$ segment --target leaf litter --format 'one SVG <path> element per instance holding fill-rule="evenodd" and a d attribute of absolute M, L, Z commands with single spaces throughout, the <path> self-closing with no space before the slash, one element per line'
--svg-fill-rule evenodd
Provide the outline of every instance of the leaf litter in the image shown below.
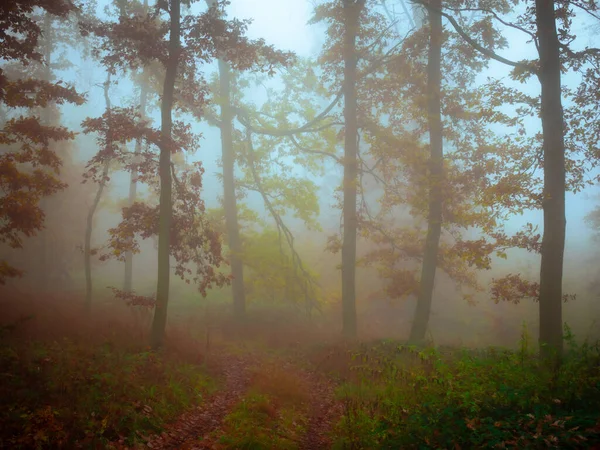
<path fill-rule="evenodd" d="M 218 441 L 225 418 L 242 399 L 251 385 L 251 368 L 264 361 L 265 357 L 256 353 L 241 355 L 223 352 L 212 359 L 211 365 L 224 381 L 223 388 L 209 397 L 200 405 L 183 413 L 175 422 L 167 426 L 161 434 L 150 436 L 142 436 L 146 443 L 136 445 L 133 449 L 148 448 L 158 450 L 176 449 L 187 450 L 213 450 L 225 448 Z M 340 402 L 335 399 L 335 385 L 332 380 L 314 370 L 301 368 L 291 360 L 280 360 L 280 367 L 298 377 L 309 391 L 308 420 L 305 432 L 297 442 L 298 450 L 313 450 L 331 448 L 332 443 L 330 432 L 333 425 L 343 413 Z M 113 444 L 112 448 L 120 450 L 132 449 L 121 441 Z"/>

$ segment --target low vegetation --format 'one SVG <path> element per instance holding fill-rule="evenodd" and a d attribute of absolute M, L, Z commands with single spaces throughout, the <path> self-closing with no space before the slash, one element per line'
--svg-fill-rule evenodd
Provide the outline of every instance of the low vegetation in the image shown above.
<path fill-rule="evenodd" d="M 560 366 L 542 360 L 529 349 L 529 338 L 525 332 L 518 352 L 491 348 L 484 351 L 406 347 L 389 341 L 350 352 L 356 363 L 350 367 L 352 375 L 338 388 L 338 396 L 343 405 L 343 414 L 336 427 L 336 448 L 588 448 L 600 445 L 600 347 L 587 343 L 579 344 L 568 334 L 569 352 Z"/>
<path fill-rule="evenodd" d="M 302 379 L 292 371 L 283 369 L 270 362 L 253 369 L 250 388 L 247 394 L 224 420 L 224 428 L 218 437 L 220 443 L 227 448 L 264 448 L 293 449 L 297 448 L 307 430 L 309 402 L 309 392 L 308 387 Z"/>
<path fill-rule="evenodd" d="M 198 360 L 189 357 L 190 352 L 172 347 L 168 355 L 149 351 L 143 340 L 130 328 L 125 327 L 125 321 L 106 321 L 101 317 L 86 328 L 86 320 L 75 320 L 75 315 L 69 315 L 68 329 L 61 313 L 43 315 L 48 309 L 41 307 L 42 314 L 38 317 L 34 315 L 2 327 L 0 339 L 0 448 L 73 448 L 77 445 L 87 448 L 104 448 L 111 442 L 130 445 L 143 440 L 144 436 L 159 432 L 186 409 L 198 404 L 215 389 L 215 384 Z"/>
<path fill-rule="evenodd" d="M 201 324 L 171 323 L 167 351 L 153 352 L 145 348 L 146 336 L 136 331 L 135 322 L 122 315 L 122 320 L 108 319 L 109 314 L 98 313 L 92 322 L 68 313 L 69 308 L 51 308 L 28 302 L 12 311 L 8 302 L 2 303 L 11 318 L 2 329 L 0 357 L 1 431 L 0 448 L 124 448 L 145 443 L 148 438 L 178 429 L 176 423 L 181 414 L 205 403 L 210 407 L 228 387 L 215 356 L 221 352 L 251 362 L 235 368 L 246 371 L 241 395 L 227 405 L 225 413 L 195 442 L 221 449 L 309 449 L 307 437 L 315 433 L 315 424 L 325 425 L 327 448 L 350 449 L 401 448 L 593 448 L 600 445 L 600 346 L 587 342 L 577 342 L 566 328 L 568 350 L 560 367 L 540 360 L 524 328 L 519 349 L 461 349 L 450 347 L 409 347 L 397 341 L 375 341 L 351 344 L 312 335 L 308 326 L 278 312 L 269 319 L 267 311 L 251 321 L 242 340 L 219 337 L 208 350 L 199 340 Z M 314 380 L 317 374 L 334 393 L 335 413 L 329 416 L 319 411 L 323 386 Z M 24 312 L 33 306 L 37 313 L 27 316 Z M 288 327 L 274 326 L 284 320 Z M 226 322 L 212 326 L 228 328 Z M 60 326 L 67 319 L 70 328 Z"/>

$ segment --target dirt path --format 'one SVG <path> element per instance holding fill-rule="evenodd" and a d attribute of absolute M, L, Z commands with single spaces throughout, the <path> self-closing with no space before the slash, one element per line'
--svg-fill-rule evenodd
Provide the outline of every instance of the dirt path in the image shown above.
<path fill-rule="evenodd" d="M 196 450 L 219 449 L 223 448 L 217 441 L 218 431 L 222 426 L 224 419 L 242 398 L 250 384 L 250 367 L 260 361 L 264 355 L 254 353 L 241 356 L 230 355 L 225 351 L 219 355 L 218 361 L 213 360 L 213 364 L 217 364 L 219 373 L 224 379 L 224 384 L 219 391 L 210 397 L 199 406 L 184 413 L 161 434 L 150 437 L 141 448 Z M 318 371 L 300 368 L 297 362 L 286 358 L 288 360 L 280 362 L 284 370 L 299 376 L 306 382 L 306 386 L 310 393 L 307 430 L 298 443 L 298 450 L 318 450 L 331 448 L 330 432 L 341 414 L 341 407 L 334 394 L 335 386 L 333 382 Z"/>
<path fill-rule="evenodd" d="M 244 394 L 248 386 L 249 380 L 248 370 L 250 363 L 246 358 L 228 355 L 222 355 L 219 364 L 225 379 L 225 384 L 222 389 L 199 406 L 185 413 L 172 425 L 160 435 L 152 437 L 145 445 L 150 449 L 183 449 L 187 450 L 198 449 L 209 449 L 218 448 L 215 442 L 207 438 L 209 434 L 219 429 L 225 417 Z"/>
<path fill-rule="evenodd" d="M 332 381 L 321 374 L 311 371 L 304 371 L 310 386 L 310 400 L 311 404 L 309 421 L 307 431 L 303 437 L 299 445 L 299 450 L 315 450 L 331 448 L 332 444 L 330 434 L 335 424 L 341 415 L 341 404 L 335 398 L 334 392 L 335 386 Z"/>

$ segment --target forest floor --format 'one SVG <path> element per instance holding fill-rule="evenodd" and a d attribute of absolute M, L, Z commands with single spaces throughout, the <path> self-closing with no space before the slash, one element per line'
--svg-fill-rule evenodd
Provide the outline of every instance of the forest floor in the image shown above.
<path fill-rule="evenodd" d="M 198 321 L 171 327 L 164 350 L 152 353 L 145 345 L 147 338 L 130 315 L 98 310 L 91 321 L 74 310 L 29 299 L 16 305 L 0 302 L 5 316 L 0 328 L 0 448 L 62 448 L 245 449 L 508 448 L 600 448 L 600 347 L 586 343 L 577 343 L 567 335 L 568 354 L 561 366 L 550 366 L 529 349 L 529 338 L 524 335 L 519 350 L 486 349 L 476 351 L 452 348 L 412 348 L 388 340 L 349 344 L 300 322 L 265 310 L 253 316 L 244 333 L 235 333 L 225 319 L 214 319 L 222 332 L 206 338 Z"/>
<path fill-rule="evenodd" d="M 280 335 L 259 322 L 235 339 L 219 338 L 207 349 L 199 335 L 189 332 L 199 323 L 182 325 L 170 329 L 166 346 L 161 352 L 153 352 L 146 346 L 147 336 L 139 330 L 145 326 L 132 316 L 111 310 L 97 310 L 91 320 L 71 305 L 57 308 L 32 297 L 18 305 L 0 302 L 6 315 L 0 327 L 0 448 L 115 448 L 194 449 L 256 448 L 307 449 L 331 448 L 331 432 L 340 415 L 340 402 L 335 399 L 336 383 L 315 368 L 299 350 L 294 337 Z M 257 336 L 257 329 L 268 331 Z"/>
<path fill-rule="evenodd" d="M 224 381 L 222 388 L 200 405 L 182 415 L 161 434 L 148 438 L 145 445 L 154 449 L 189 449 L 260 448 L 303 449 L 324 449 L 332 446 L 330 433 L 341 414 L 340 402 L 334 398 L 335 384 L 326 377 L 303 368 L 288 359 L 277 357 L 257 351 L 240 355 L 231 354 L 223 347 L 217 360 L 212 362 L 213 366 L 217 365 Z"/>

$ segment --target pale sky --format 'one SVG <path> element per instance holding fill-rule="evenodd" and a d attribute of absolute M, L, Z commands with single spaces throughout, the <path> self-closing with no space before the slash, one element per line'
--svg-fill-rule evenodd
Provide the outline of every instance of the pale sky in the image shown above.
<path fill-rule="evenodd" d="M 316 31 L 316 27 L 310 27 L 306 24 L 312 16 L 312 7 L 309 1 L 305 0 L 234 0 L 229 8 L 230 17 L 245 18 L 253 18 L 254 20 L 248 31 L 249 36 L 253 38 L 261 38 L 283 50 L 290 50 L 304 57 L 309 56 L 319 51 L 320 45 L 320 37 Z"/>

